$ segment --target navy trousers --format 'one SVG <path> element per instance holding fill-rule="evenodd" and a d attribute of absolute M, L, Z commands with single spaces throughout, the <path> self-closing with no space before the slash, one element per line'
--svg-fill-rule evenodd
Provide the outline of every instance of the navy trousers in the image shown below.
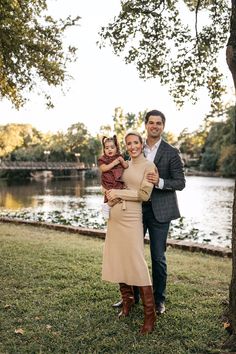
<path fill-rule="evenodd" d="M 144 236 L 148 229 L 149 235 L 150 245 L 150 249 L 152 265 L 152 270 L 153 288 L 155 301 L 156 305 L 162 302 L 165 302 L 165 298 L 167 277 L 167 268 L 165 252 L 166 252 L 167 235 L 169 230 L 170 222 L 162 223 L 158 222 L 155 218 L 152 209 L 151 202 L 143 203 L 143 216 Z M 136 300 L 138 296 L 138 289 L 134 288 Z"/>

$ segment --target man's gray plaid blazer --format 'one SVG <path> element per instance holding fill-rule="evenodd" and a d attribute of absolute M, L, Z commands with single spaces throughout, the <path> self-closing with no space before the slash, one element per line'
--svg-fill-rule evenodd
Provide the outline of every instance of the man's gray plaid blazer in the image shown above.
<path fill-rule="evenodd" d="M 178 150 L 172 146 L 162 139 L 162 140 L 158 149 L 155 157 L 154 162 L 157 167 L 159 174 L 160 178 L 164 179 L 164 185 L 163 189 L 159 189 L 154 187 L 151 197 L 152 206 L 153 212 L 157 221 L 162 223 L 171 221 L 180 217 L 180 215 L 177 198 L 176 190 L 180 190 L 184 189 L 185 185 L 185 179 L 184 174 L 183 163 L 180 157 Z"/>

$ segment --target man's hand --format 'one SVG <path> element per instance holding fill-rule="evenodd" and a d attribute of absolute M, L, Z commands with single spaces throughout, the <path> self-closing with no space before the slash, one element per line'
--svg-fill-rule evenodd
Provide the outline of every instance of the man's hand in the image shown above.
<path fill-rule="evenodd" d="M 156 186 L 158 186 L 159 182 L 159 174 L 157 168 L 156 171 L 151 172 L 147 173 L 147 181 L 154 184 Z"/>

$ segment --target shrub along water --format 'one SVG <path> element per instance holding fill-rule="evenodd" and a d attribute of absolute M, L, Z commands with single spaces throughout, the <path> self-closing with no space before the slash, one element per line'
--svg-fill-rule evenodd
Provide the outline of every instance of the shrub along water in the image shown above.
<path fill-rule="evenodd" d="M 129 318 L 118 320 L 117 313 L 110 305 L 119 298 L 118 287 L 101 281 L 101 268 L 103 241 L 83 236 L 27 226 L 8 224 L 0 224 L 0 264 L 1 270 L 0 279 L 1 283 L 0 292 L 1 303 L 0 310 L 1 323 L 0 334 L 0 352 L 12 354 L 41 353 L 89 353 L 156 353 L 182 354 L 193 353 L 221 353 L 220 347 L 227 337 L 222 321 L 225 300 L 228 296 L 228 286 L 231 269 L 231 260 L 200 254 L 196 254 L 169 249 L 167 253 L 169 269 L 167 307 L 166 314 L 159 318 L 154 332 L 147 336 L 140 336 L 138 330 L 143 320 L 143 313 L 141 305 L 136 305 Z M 150 266 L 149 250 L 147 246 L 145 252 Z"/>

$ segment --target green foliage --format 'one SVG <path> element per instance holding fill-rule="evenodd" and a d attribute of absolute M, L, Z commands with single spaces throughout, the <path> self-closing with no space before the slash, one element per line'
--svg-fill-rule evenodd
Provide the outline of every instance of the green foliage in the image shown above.
<path fill-rule="evenodd" d="M 205 8 L 209 6 L 210 5 L 214 4 L 214 0 L 200 0 L 202 1 L 196 0 L 184 0 L 184 3 L 188 6 L 191 11 L 194 11 L 197 7 L 200 8 L 204 9 Z"/>
<path fill-rule="evenodd" d="M 108 137 L 112 135 L 112 129 L 111 125 L 103 125 L 101 126 L 100 127 L 99 132 L 101 137 L 106 136 Z"/>
<path fill-rule="evenodd" d="M 125 144 L 124 140 L 125 134 L 129 131 L 135 131 L 139 132 L 143 137 L 145 133 L 144 124 L 144 118 L 145 112 L 140 112 L 136 115 L 133 113 L 128 113 L 124 114 L 123 110 L 120 106 L 115 109 L 115 113 L 113 119 L 114 127 L 114 131 L 117 136 L 121 149 L 124 153 L 125 149 Z"/>
<path fill-rule="evenodd" d="M 185 128 L 178 137 L 178 141 L 183 160 L 185 160 L 186 166 L 191 167 L 193 166 L 199 168 L 204 171 L 220 172 L 224 176 L 234 176 L 236 173 L 236 155 L 235 150 L 236 148 L 234 130 L 234 107 L 230 107 L 226 109 L 226 118 L 220 122 L 215 121 L 209 114 L 206 121 L 205 119 L 205 124 L 195 131 L 190 133 Z"/>
<path fill-rule="evenodd" d="M 217 168 L 217 164 L 219 153 L 218 153 L 211 148 L 206 148 L 205 152 L 203 154 L 201 162 L 201 169 L 204 171 L 210 171 L 215 172 Z"/>
<path fill-rule="evenodd" d="M 86 126 L 82 123 L 78 122 L 78 123 L 71 125 L 67 130 L 65 137 L 65 145 L 66 151 L 71 153 L 74 157 L 76 152 L 80 154 L 80 160 L 87 163 L 92 164 L 97 162 L 97 158 L 100 154 L 101 148 L 101 144 L 98 137 L 92 137 L 88 131 Z"/>
<path fill-rule="evenodd" d="M 202 154 L 201 169 L 207 171 L 219 171 L 225 176 L 236 176 L 236 145 L 234 133 L 234 107 L 229 107 L 227 111 L 227 118 L 225 121 L 212 123 L 204 146 L 204 153 Z"/>
<path fill-rule="evenodd" d="M 83 148 L 88 144 L 89 134 L 89 133 L 86 127 L 83 123 L 78 122 L 72 125 L 67 129 L 66 137 L 66 150 L 72 153 L 80 153 Z"/>
<path fill-rule="evenodd" d="M 197 92 L 200 87 L 207 87 L 211 98 L 213 111 L 221 109 L 221 95 L 224 90 L 222 86 L 222 74 L 218 71 L 217 62 L 219 51 L 225 46 L 229 28 L 230 13 L 227 0 L 215 1 L 206 0 L 194 1 L 186 0 L 186 11 L 188 11 L 190 20 L 186 21 L 186 14 L 182 16 L 180 6 L 183 1 L 129 0 L 122 0 L 121 5 L 121 11 L 115 18 L 113 22 L 102 28 L 100 33 L 101 39 L 100 47 L 107 43 L 111 45 L 116 56 L 122 53 L 126 63 L 134 63 L 141 78 L 145 79 L 158 77 L 162 85 L 168 84 L 170 93 L 176 103 L 181 107 L 188 96 L 194 103 L 197 98 Z M 198 25 L 200 14 L 208 18 L 203 26 Z"/>
<path fill-rule="evenodd" d="M 221 149 L 221 151 L 218 164 L 219 165 L 219 169 L 223 176 L 235 176 L 236 174 L 236 144 L 234 144 L 232 145 L 226 146 Z"/>
<path fill-rule="evenodd" d="M 8 124 L 4 126 L 0 126 L 0 157 L 4 157 L 8 155 L 13 151 L 18 148 L 22 147 L 26 148 L 28 146 L 35 144 L 39 142 L 41 138 L 41 134 L 34 128 L 28 124 Z"/>
<path fill-rule="evenodd" d="M 66 144 L 66 139 L 65 134 L 61 132 L 56 132 L 58 133 L 49 136 L 47 140 L 47 142 L 44 147 L 44 150 L 49 150 L 50 152 L 50 161 L 65 161 L 70 160 L 69 157 L 69 156 L 74 158 L 74 155 L 70 154 L 68 154 L 65 148 Z"/>
<path fill-rule="evenodd" d="M 44 149 L 42 145 L 38 144 L 37 145 L 25 147 L 22 147 L 15 150 L 11 154 L 11 160 L 14 161 L 40 161 L 44 160 Z"/>
<path fill-rule="evenodd" d="M 9 158 L 14 161 L 44 161 L 46 157 L 44 151 L 46 150 L 50 151 L 49 157 L 50 161 L 76 161 L 76 153 L 80 154 L 79 158 L 80 162 L 91 165 L 97 163 L 98 156 L 100 156 L 102 148 L 99 136 L 92 137 L 83 123 L 78 122 L 70 126 L 65 134 L 61 132 L 44 134 L 38 131 L 30 125 L 26 124 L 9 124 L 4 126 L 0 126 L 0 157 Z M 235 174 L 235 160 L 234 113 L 233 107 L 229 107 L 227 112 L 228 116 L 227 121 L 209 123 L 192 133 L 190 133 L 186 130 L 182 131 L 177 140 L 171 133 L 165 132 L 163 136 L 170 144 L 174 145 L 178 143 L 182 154 L 187 154 L 189 159 L 194 159 L 194 165 L 202 154 L 201 167 L 202 171 L 219 171 L 225 176 L 230 176 Z M 143 119 L 145 112 L 140 112 L 136 115 L 132 113 L 124 114 L 122 108 L 116 108 L 113 120 L 115 125 L 113 129 L 109 126 L 103 127 L 102 135 L 110 136 L 114 132 L 116 132 L 122 151 L 125 152 L 124 136 L 127 131 L 132 130 L 139 131 L 142 136 L 145 137 L 144 124 Z"/>
<path fill-rule="evenodd" d="M 98 157 L 101 155 L 101 144 L 100 140 L 98 136 L 94 137 L 90 136 L 87 144 L 82 151 L 83 158 L 84 159 L 82 160 L 91 165 L 95 164 L 96 166 Z"/>
<path fill-rule="evenodd" d="M 139 132 L 143 137 L 145 133 L 144 124 L 144 118 L 145 112 L 138 112 L 138 114 L 127 112 L 129 113 L 124 113 L 122 108 L 120 107 L 116 107 L 115 110 L 113 118 L 113 126 L 108 125 L 102 126 L 100 128 L 100 137 L 105 136 L 111 136 L 114 134 L 116 134 L 122 152 L 126 151 L 125 150 L 125 146 L 124 137 L 128 130 L 129 131 L 135 131 Z"/>
<path fill-rule="evenodd" d="M 178 139 L 173 133 L 164 131 L 162 135 L 163 139 L 167 141 L 169 144 L 174 145 L 172 146 L 178 145 Z"/>
<path fill-rule="evenodd" d="M 45 134 L 38 131 L 30 125 L 24 124 L 9 124 L 4 126 L 0 126 L 0 157 L 5 158 L 9 158 L 14 161 L 45 161 L 45 150 L 49 150 L 49 157 L 50 161 L 76 161 L 76 153 L 80 154 L 79 160 L 88 164 L 96 164 L 97 158 L 101 152 L 101 145 L 99 137 L 92 137 L 84 124 L 79 122 L 69 127 L 66 133 L 58 132 L 54 134 L 49 133 Z"/>
<path fill-rule="evenodd" d="M 47 4 L 46 0 L 0 0 L 0 11 L 1 15 L 0 20 L 0 98 L 8 98 L 17 109 L 25 103 L 28 91 L 32 91 L 36 85 L 44 84 L 56 86 L 62 85 L 66 77 L 66 67 L 68 62 L 72 61 L 75 57 L 75 47 L 70 47 L 64 50 L 63 45 L 63 35 L 67 27 L 75 25 L 78 21 L 79 17 L 73 19 L 69 17 L 64 20 L 57 21 L 47 14 Z M 47 101 L 48 106 L 53 106 L 45 87 L 44 95 Z"/>
<path fill-rule="evenodd" d="M 0 352 L 12 354 L 47 353 L 71 353 L 96 354 L 100 353 L 171 354 L 204 353 L 213 354 L 222 353 L 221 346 L 227 335 L 221 320 L 221 314 L 224 309 L 223 302 L 227 295 L 231 264 L 229 259 L 169 249 L 167 255 L 169 268 L 167 310 L 165 316 L 159 317 L 154 332 L 147 336 L 142 336 L 138 333 L 143 321 L 143 305 L 136 305 L 128 318 L 118 319 L 118 313 L 110 306 L 119 296 L 117 285 L 101 282 L 101 266 L 103 241 L 83 236 L 36 227 L 0 224 L 0 256 L 1 268 L 0 279 L 1 285 L 0 289 L 1 305 Z M 145 253 L 150 267 L 150 253 L 146 245 Z M 21 329 L 23 334 L 14 332 Z"/>
<path fill-rule="evenodd" d="M 181 132 L 178 138 L 179 143 L 180 145 L 180 149 L 181 153 L 183 153 L 187 154 L 191 157 L 200 157 L 201 152 L 206 140 L 207 135 L 207 131 L 205 127 L 200 127 L 199 129 L 195 131 L 190 133 L 185 129 Z"/>

